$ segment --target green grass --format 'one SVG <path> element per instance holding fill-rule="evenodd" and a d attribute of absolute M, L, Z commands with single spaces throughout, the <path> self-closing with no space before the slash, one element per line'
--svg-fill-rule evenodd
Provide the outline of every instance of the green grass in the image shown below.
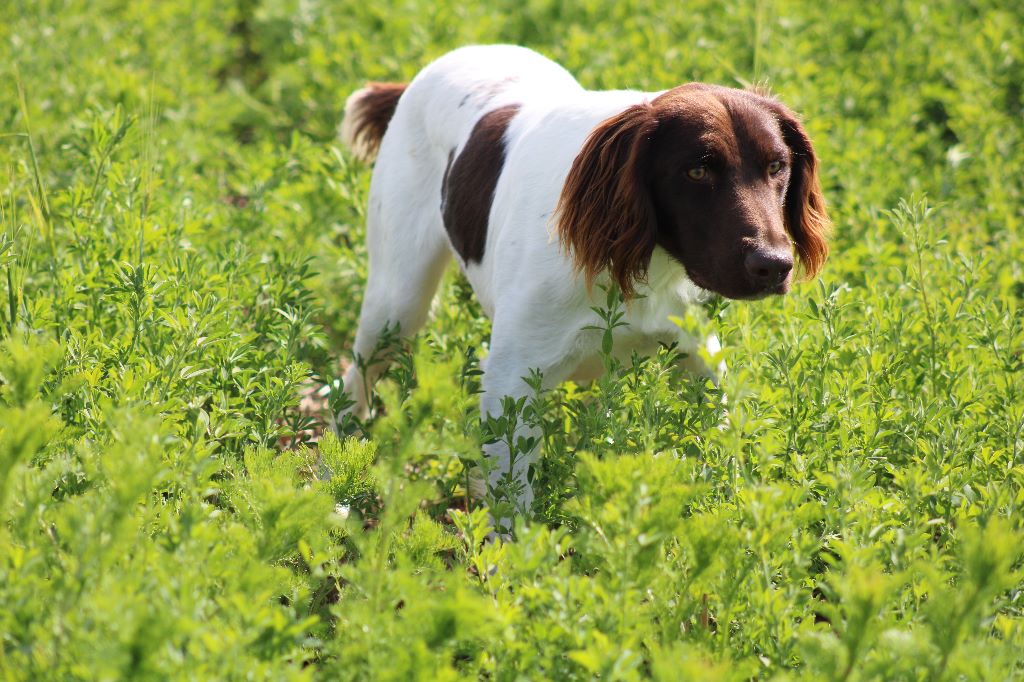
<path fill-rule="evenodd" d="M 0 673 L 3 679 L 620 679 L 999 680 L 1024 677 L 1024 314 L 1024 41 L 1024 5 L 1010 0 L 863 3 L 737 2 L 354 2 L 347 0 L 215 1 L 9 0 L 0 5 Z M 487 511 L 465 505 L 465 468 L 478 460 L 482 437 L 475 392 L 489 327 L 462 278 L 450 272 L 428 330 L 394 352 L 397 362 L 379 397 L 382 417 L 306 443 L 320 416 L 302 401 L 310 386 L 336 382 L 352 336 L 366 270 L 362 219 L 370 170 L 339 149 L 334 133 L 345 96 L 365 81 L 408 79 L 431 58 L 471 41 L 531 45 L 565 65 L 588 87 L 660 89 L 693 79 L 738 86 L 766 82 L 804 118 L 819 155 L 836 235 L 823 277 L 778 300 L 717 306 L 680 324 L 714 328 L 724 340 L 729 419 L 723 428 L 716 391 L 676 372 L 669 352 L 619 365 L 593 386 L 562 385 L 510 416 L 540 424 L 544 450 L 535 520 L 512 544 L 485 543 Z"/>

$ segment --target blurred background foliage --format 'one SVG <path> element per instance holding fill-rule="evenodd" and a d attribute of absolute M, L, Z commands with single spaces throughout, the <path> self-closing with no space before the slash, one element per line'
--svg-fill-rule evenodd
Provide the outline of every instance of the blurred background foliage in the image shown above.
<path fill-rule="evenodd" d="M 794 0 L 657 2 L 248 0 L 220 1 L 8 0 L 0 5 L 0 604 L 0 676 L 11 679 L 225 678 L 520 679 L 1010 679 L 1024 671 L 1021 502 L 1024 473 L 1022 186 L 1024 182 L 1024 4 L 1007 0 L 806 3 Z M 694 79 L 741 87 L 763 83 L 803 116 L 819 155 L 835 230 L 832 257 L 820 283 L 804 285 L 784 300 L 718 306 L 681 324 L 714 327 L 725 341 L 730 420 L 720 422 L 716 391 L 676 372 L 669 352 L 623 364 L 592 386 L 565 385 L 532 401 L 528 411 L 545 435 L 535 520 L 510 544 L 485 544 L 486 512 L 465 503 L 465 466 L 478 458 L 480 434 L 474 394 L 488 327 L 463 279 L 451 272 L 426 333 L 404 348 L 380 396 L 380 419 L 313 442 L 324 415 L 313 389 L 336 381 L 354 327 L 365 270 L 362 216 L 370 173 L 334 141 L 345 96 L 367 80 L 408 80 L 431 59 L 465 43 L 526 44 L 564 64 L 587 87 L 661 89 Z"/>

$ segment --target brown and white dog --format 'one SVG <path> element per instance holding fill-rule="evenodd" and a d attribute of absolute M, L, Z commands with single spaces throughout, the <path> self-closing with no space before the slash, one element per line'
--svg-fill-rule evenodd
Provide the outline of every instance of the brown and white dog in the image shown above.
<path fill-rule="evenodd" d="M 460 48 L 431 63 L 408 84 L 370 84 L 349 97 L 341 134 L 350 147 L 368 161 L 379 150 L 371 182 L 367 223 L 369 274 L 354 350 L 357 356 L 370 357 L 386 325 L 398 325 L 402 334 L 413 335 L 424 323 L 440 277 L 453 252 L 494 326 L 483 378 L 482 414 L 500 414 L 502 396 L 524 396 L 530 390 L 522 378 L 539 369 L 548 387 L 570 378 L 590 378 L 600 371 L 600 332 L 595 331 L 593 283 L 617 285 L 628 300 L 623 325 L 614 330 L 615 354 L 655 350 L 660 342 L 678 342 L 691 372 L 710 373 L 694 352 L 701 340 L 683 337 L 670 318 L 714 292 L 730 298 L 754 299 L 790 290 L 796 253 L 808 278 L 818 273 L 826 258 L 828 222 L 811 142 L 795 115 L 776 100 L 748 91 L 691 82 L 662 92 L 586 91 L 559 65 L 526 48 L 498 45 Z M 531 456 L 512 459 L 502 443 L 485 447 L 492 464 L 489 480 L 517 483 L 521 508 L 528 511 L 533 496 L 526 478 Z M 367 409 L 367 393 L 382 366 L 360 372 L 354 363 L 345 385 L 358 413 Z"/>

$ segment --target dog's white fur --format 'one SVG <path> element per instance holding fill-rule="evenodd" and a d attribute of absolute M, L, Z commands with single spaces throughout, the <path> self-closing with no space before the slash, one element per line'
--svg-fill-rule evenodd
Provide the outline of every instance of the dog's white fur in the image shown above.
<path fill-rule="evenodd" d="M 481 115 L 504 105 L 520 106 L 505 135 L 506 155 L 492 203 L 483 258 L 479 263 L 460 263 L 481 304 L 493 322 L 490 350 L 484 362 L 482 414 L 500 414 L 502 396 L 521 397 L 530 390 L 522 378 L 538 368 L 548 388 L 568 379 L 590 379 L 600 372 L 601 331 L 583 329 L 600 322 L 591 308 L 605 303 L 602 291 L 589 289 L 552 232 L 552 219 L 566 175 L 589 133 L 603 120 L 658 94 L 638 91 L 587 91 L 564 68 L 531 50 L 513 46 L 473 46 L 449 52 L 423 69 L 403 93 L 383 138 L 372 175 L 367 220 L 369 275 L 354 350 L 357 357 L 370 357 L 386 324 L 399 325 L 402 335 L 414 335 L 424 324 L 437 286 L 452 252 L 441 211 L 442 179 L 453 148 L 457 157 Z M 688 279 L 683 268 L 659 248 L 650 262 L 647 280 L 637 288 L 638 297 L 625 308 L 624 325 L 614 330 L 614 353 L 627 358 L 633 351 L 652 352 L 663 342 L 679 342 L 686 368 L 698 374 L 712 374 L 695 353 L 700 340 L 684 336 L 670 319 L 707 295 Z M 344 381 L 357 413 L 365 414 L 367 392 L 383 367 L 370 367 L 364 374 L 354 363 Z M 341 136 L 364 157 L 352 123 L 365 91 L 360 89 L 349 98 Z M 493 462 L 491 484 L 508 471 L 509 453 L 500 443 L 484 448 Z M 519 461 L 513 475 L 526 484 L 527 461 Z M 528 512 L 533 496 L 528 483 L 519 505 Z M 708 352 L 718 352 L 717 338 L 706 339 Z"/>

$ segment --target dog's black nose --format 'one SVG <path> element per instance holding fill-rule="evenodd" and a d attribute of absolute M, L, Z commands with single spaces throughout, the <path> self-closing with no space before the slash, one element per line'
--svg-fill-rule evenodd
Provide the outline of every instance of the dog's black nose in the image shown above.
<path fill-rule="evenodd" d="M 745 257 L 744 264 L 751 281 L 760 288 L 769 289 L 775 287 L 783 283 L 793 268 L 793 260 L 791 252 L 779 250 L 758 250 L 749 251 Z"/>

